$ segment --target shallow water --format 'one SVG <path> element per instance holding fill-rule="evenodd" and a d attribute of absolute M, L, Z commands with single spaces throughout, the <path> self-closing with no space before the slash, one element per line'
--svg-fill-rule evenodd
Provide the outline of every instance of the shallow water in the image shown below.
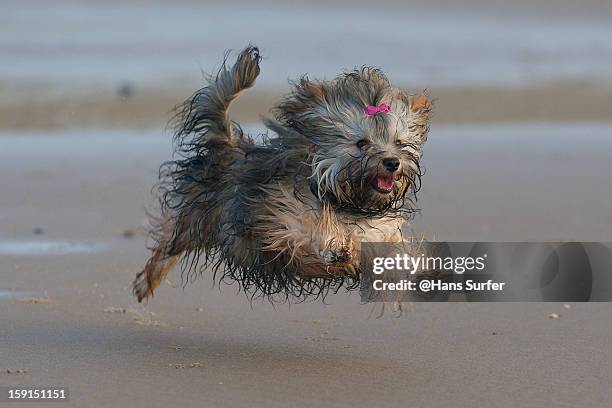
<path fill-rule="evenodd" d="M 100 243 L 90 242 L 51 241 L 50 241 L 0 241 L 0 256 L 6 255 L 13 256 L 40 256 L 63 255 L 69 255 L 85 253 L 93 253 L 102 251 L 107 249 L 108 245 Z"/>
<path fill-rule="evenodd" d="M 433 126 L 426 145 L 422 162 L 425 173 L 418 203 L 421 210 L 414 223 L 415 227 L 436 238 L 450 240 L 567 240 L 612 241 L 612 179 L 612 124 L 561 124 L 526 123 L 509 125 Z M 170 136 L 162 133 L 70 132 L 40 134 L 0 135 L 3 148 L 0 152 L 0 180 L 6 194 L 0 195 L 0 238 L 9 240 L 0 245 L 0 254 L 17 253 L 59 253 L 101 250 L 99 246 L 80 245 L 80 239 L 90 239 L 94 242 L 105 242 L 109 233 L 116 237 L 118 228 L 137 227 L 144 216 L 144 208 L 154 202 L 149 189 L 156 182 L 158 165 L 172 157 Z M 71 230 L 78 244 L 32 243 L 15 243 L 11 230 L 23 240 L 23 233 L 39 225 L 53 231 Z M 245 126 L 246 130 L 256 132 L 262 129 L 257 126 Z"/>
<path fill-rule="evenodd" d="M 17 290 L 10 290 L 0 289 L 0 299 L 15 298 L 21 297 L 27 295 L 29 292 Z"/>
<path fill-rule="evenodd" d="M 297 10 L 280 2 L 267 7 L 244 4 L 191 2 L 185 3 L 142 3 L 131 1 L 117 3 L 54 1 L 51 9 L 48 2 L 10 0 L 3 2 L 0 20 L 0 79 L 59 80 L 77 84 L 127 80 L 139 82 L 154 81 L 160 85 L 167 81 L 199 78 L 200 68 L 207 72 L 217 68 L 225 49 L 239 49 L 250 42 L 261 46 L 265 56 L 260 83 L 276 86 L 305 73 L 318 77 L 331 77 L 341 69 L 367 64 L 382 67 L 394 81 L 426 88 L 435 85 L 514 85 L 564 79 L 594 82 L 611 81 L 612 66 L 612 25 L 605 16 L 547 15 L 531 15 L 527 13 L 511 15 L 479 7 L 433 8 L 425 4 L 389 9 L 382 7 L 346 7 L 328 8 L 320 4 Z"/>

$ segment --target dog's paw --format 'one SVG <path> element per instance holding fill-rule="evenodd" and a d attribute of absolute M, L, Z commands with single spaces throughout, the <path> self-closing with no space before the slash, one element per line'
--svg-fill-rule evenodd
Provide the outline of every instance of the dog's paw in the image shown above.
<path fill-rule="evenodd" d="M 323 252 L 322 257 L 324 263 L 328 265 L 332 265 L 345 264 L 352 260 L 352 253 L 348 247 L 344 246 L 336 249 L 328 249 Z"/>
<path fill-rule="evenodd" d="M 148 282 L 143 273 L 139 273 L 133 283 L 133 293 L 137 298 L 139 303 L 148 297 L 151 293 Z"/>

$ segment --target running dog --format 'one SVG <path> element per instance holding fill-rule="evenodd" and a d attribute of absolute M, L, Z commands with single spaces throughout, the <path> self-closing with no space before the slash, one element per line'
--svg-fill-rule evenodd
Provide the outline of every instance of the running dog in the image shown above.
<path fill-rule="evenodd" d="M 321 81 L 303 77 L 293 84 L 292 92 L 278 103 L 263 121 L 269 132 L 256 141 L 228 118 L 228 108 L 241 92 L 253 86 L 260 71 L 261 56 L 257 47 L 249 46 L 240 53 L 232 67 L 225 63 L 216 75 L 209 78 L 206 86 L 194 93 L 177 111 L 175 139 L 177 159 L 161 165 L 159 186 L 160 212 L 151 218 L 152 256 L 134 281 L 133 292 L 139 301 L 149 298 L 179 260 L 188 273 L 202 272 L 206 267 L 221 281 L 238 281 L 245 293 L 301 298 L 357 285 L 360 273 L 360 252 L 362 242 L 402 242 L 402 225 L 414 210 L 414 195 L 420 188 L 421 170 L 420 166 L 421 150 L 427 136 L 429 115 L 432 105 L 426 94 L 413 95 L 392 86 L 380 70 L 366 67 L 343 73 L 333 80 Z"/>

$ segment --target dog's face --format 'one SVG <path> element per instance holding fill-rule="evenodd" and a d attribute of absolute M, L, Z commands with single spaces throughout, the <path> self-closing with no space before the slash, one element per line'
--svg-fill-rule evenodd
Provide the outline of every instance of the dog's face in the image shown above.
<path fill-rule="evenodd" d="M 304 79 L 297 84 L 293 93 L 275 109 L 276 119 L 305 138 L 310 145 L 310 156 L 308 162 L 311 167 L 311 190 L 323 201 L 330 201 L 338 206 L 367 213 L 383 213 L 390 209 L 404 208 L 406 193 L 419 189 L 421 148 L 426 139 L 428 128 L 428 114 L 431 108 L 431 102 L 423 95 L 410 98 L 404 91 L 392 87 L 380 71 L 368 67 L 361 70 L 344 74 L 332 81 L 311 81 Z"/>

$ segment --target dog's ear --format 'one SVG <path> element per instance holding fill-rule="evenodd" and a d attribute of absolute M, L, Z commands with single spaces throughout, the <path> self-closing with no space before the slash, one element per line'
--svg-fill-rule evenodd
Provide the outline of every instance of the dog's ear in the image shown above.
<path fill-rule="evenodd" d="M 429 97 L 426 93 L 423 93 L 415 95 L 411 95 L 406 91 L 397 88 L 395 95 L 398 98 L 406 105 L 410 112 L 417 114 L 421 114 L 428 115 L 432 109 L 433 105 Z"/>
<path fill-rule="evenodd" d="M 432 103 L 426 94 L 420 94 L 416 95 L 409 99 L 409 107 L 410 111 L 417 114 L 428 115 L 432 108 Z"/>
<path fill-rule="evenodd" d="M 299 124 L 296 118 L 301 116 L 304 112 L 308 111 L 325 101 L 325 89 L 323 83 L 319 81 L 312 81 L 304 76 L 298 81 L 293 83 L 293 92 L 273 108 L 273 113 L 277 119 L 291 127 L 296 126 L 299 130 Z"/>
<path fill-rule="evenodd" d="M 311 81 L 306 77 L 301 78 L 299 86 L 304 96 L 317 99 L 322 99 L 325 97 L 323 88 L 322 84 L 318 81 Z"/>
<path fill-rule="evenodd" d="M 304 107 L 308 108 L 313 106 L 325 100 L 325 91 L 323 86 L 321 82 L 317 81 L 310 80 L 306 77 L 302 77 L 298 84 L 297 83 L 295 91 L 298 98 L 302 103 Z"/>
<path fill-rule="evenodd" d="M 409 109 L 413 117 L 412 123 L 415 125 L 415 132 L 422 144 L 427 140 L 427 136 L 429 129 L 429 115 L 432 109 L 432 102 L 426 94 L 420 94 L 410 97 Z"/>
<path fill-rule="evenodd" d="M 424 93 L 410 96 L 405 90 L 397 90 L 396 97 L 400 99 L 407 108 L 407 112 L 410 119 L 409 119 L 413 126 L 412 130 L 414 133 L 416 138 L 422 143 L 426 141 L 429 127 L 429 115 L 433 107 L 433 105 L 428 95 Z"/>

